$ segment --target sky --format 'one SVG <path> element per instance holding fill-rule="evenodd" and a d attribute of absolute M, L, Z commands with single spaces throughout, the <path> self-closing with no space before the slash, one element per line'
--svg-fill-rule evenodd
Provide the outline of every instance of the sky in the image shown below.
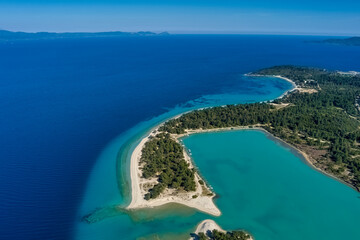
<path fill-rule="evenodd" d="M 360 35 L 360 0 L 287 0 L 155 0 L 12 0 L 0 0 L 0 29 L 16 31 L 36 32 L 40 31 L 61 32 L 88 32 L 111 31 L 151 31 L 158 32 L 167 31 L 171 33 L 223 33 L 234 34 L 238 33 L 253 34 L 297 34 L 320 35 Z"/>

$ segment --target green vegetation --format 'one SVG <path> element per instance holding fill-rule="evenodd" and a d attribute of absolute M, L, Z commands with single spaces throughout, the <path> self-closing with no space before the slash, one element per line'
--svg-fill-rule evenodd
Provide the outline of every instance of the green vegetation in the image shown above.
<path fill-rule="evenodd" d="M 177 142 L 170 137 L 170 134 L 160 133 L 147 142 L 142 150 L 142 155 L 140 163 L 143 165 L 142 170 L 143 177 L 148 179 L 155 177 L 158 179 L 158 183 L 151 188 L 145 196 L 146 201 L 147 200 L 158 197 L 166 188 L 172 188 L 178 190 L 195 191 L 196 186 L 194 176 L 194 169 L 189 169 L 189 164 L 185 161 L 183 153 L 183 147 Z"/>
<path fill-rule="evenodd" d="M 161 127 L 160 131 L 179 134 L 191 129 L 208 129 L 230 127 L 259 125 L 267 131 L 306 152 L 312 159 L 316 166 L 346 181 L 359 189 L 360 185 L 360 132 L 358 101 L 360 94 L 360 75 L 347 75 L 314 68 L 287 66 L 279 66 L 255 72 L 261 75 L 280 75 L 294 80 L 297 85 L 303 88 L 312 88 L 316 93 L 306 93 L 299 91 L 292 92 L 282 99 L 278 99 L 272 103 L 263 103 L 236 105 L 231 105 L 223 107 L 217 107 L 199 110 L 185 114 L 178 118 L 170 120 Z M 276 104 L 287 103 L 287 107 L 277 108 Z"/>
<path fill-rule="evenodd" d="M 214 240 L 245 240 L 250 239 L 250 235 L 242 231 L 238 231 L 226 232 L 227 233 L 220 232 L 217 230 L 213 230 L 210 234 L 210 232 L 206 234 L 202 233 L 199 233 L 198 236 L 199 240 L 209 240 L 207 239 Z"/>

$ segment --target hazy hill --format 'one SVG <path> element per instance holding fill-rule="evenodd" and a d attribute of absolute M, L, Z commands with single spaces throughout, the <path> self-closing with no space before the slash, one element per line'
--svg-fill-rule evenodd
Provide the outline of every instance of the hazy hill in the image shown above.
<path fill-rule="evenodd" d="M 338 39 L 328 39 L 321 41 L 324 43 L 336 44 L 347 45 L 356 46 L 360 46 L 360 37 L 350 37 L 352 38 Z"/>
<path fill-rule="evenodd" d="M 67 38 L 90 37 L 105 37 L 128 36 L 147 36 L 166 35 L 170 34 L 166 32 L 161 33 L 157 33 L 145 31 L 135 32 L 122 32 L 118 31 L 108 32 L 93 32 L 95 33 L 87 32 L 69 32 L 65 33 L 43 32 L 32 33 L 24 32 L 15 32 L 4 30 L 0 30 L 0 40 L 15 40 L 38 39 L 48 39 Z"/>

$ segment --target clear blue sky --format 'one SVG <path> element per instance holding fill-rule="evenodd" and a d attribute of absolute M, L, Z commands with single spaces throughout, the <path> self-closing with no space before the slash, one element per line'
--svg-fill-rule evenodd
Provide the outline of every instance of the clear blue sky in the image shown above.
<path fill-rule="evenodd" d="M 54 31 L 58 32 L 73 31 L 168 31 L 174 33 L 263 33 L 337 35 L 360 35 L 360 0 L 268 0 L 152 0 L 9 0 L 0 0 L 0 29 L 19 31 Z"/>

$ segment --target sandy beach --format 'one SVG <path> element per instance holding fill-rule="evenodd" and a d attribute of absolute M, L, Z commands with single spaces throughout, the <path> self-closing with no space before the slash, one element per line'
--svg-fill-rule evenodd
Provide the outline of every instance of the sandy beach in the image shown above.
<path fill-rule="evenodd" d="M 174 193 L 171 189 L 166 189 L 157 199 L 145 200 L 144 195 L 148 192 L 144 189 L 147 184 L 155 183 L 158 179 L 145 179 L 141 177 L 141 170 L 139 167 L 140 158 L 141 158 L 142 149 L 151 136 L 155 136 L 158 132 L 159 126 L 153 131 L 138 144 L 131 156 L 130 170 L 132 190 L 132 198 L 131 202 L 127 208 L 128 209 L 148 208 L 160 206 L 169 203 L 176 203 L 184 205 L 215 216 L 219 216 L 222 214 L 213 201 L 215 194 L 208 196 L 208 193 L 213 193 L 208 187 L 200 185 L 199 180 L 202 180 L 198 174 L 195 174 L 196 190 L 197 191 L 189 192 Z M 193 167 L 193 165 L 189 155 L 184 151 L 185 160 L 189 162 L 191 167 Z M 195 199 L 194 196 L 198 196 Z"/>
<path fill-rule="evenodd" d="M 132 194 L 131 202 L 127 208 L 128 209 L 148 208 L 160 206 L 169 203 L 176 203 L 184 205 L 215 216 L 220 216 L 221 212 L 213 202 L 214 194 L 209 186 L 203 186 L 199 184 L 199 180 L 203 180 L 199 174 L 195 173 L 196 191 L 192 192 L 175 192 L 171 189 L 167 189 L 156 199 L 145 200 L 143 196 L 147 193 L 146 186 L 157 183 L 157 179 L 146 179 L 141 177 L 142 173 L 139 164 L 141 157 L 142 150 L 146 142 L 152 137 L 159 133 L 158 129 L 163 123 L 152 129 L 151 133 L 140 141 L 132 153 L 131 157 L 130 170 Z M 250 126 L 245 126 L 209 129 L 186 130 L 186 133 L 182 134 L 171 134 L 172 138 L 179 142 L 180 142 L 182 137 L 188 136 L 192 134 L 208 132 L 254 129 L 263 130 L 275 138 L 283 142 L 296 150 L 301 154 L 306 162 L 317 170 L 327 175 L 327 173 L 315 167 L 308 155 L 304 152 L 285 142 L 281 139 L 274 136 L 265 130 L 261 124 Z M 293 91 L 299 89 L 292 80 L 278 75 L 272 76 L 291 82 L 294 88 L 286 92 L 279 97 L 280 98 Z M 192 160 L 184 149 L 184 154 L 185 160 L 189 163 L 191 168 L 194 167 Z M 180 117 L 182 113 L 172 118 L 173 119 Z M 256 77 L 261 75 L 255 75 L 249 74 L 247 75 Z M 213 195 L 209 197 L 208 193 L 213 193 Z"/>
<path fill-rule="evenodd" d="M 294 81 L 288 78 L 284 77 L 280 75 L 264 75 L 248 73 L 249 74 L 245 74 L 245 76 L 254 77 L 273 77 L 282 79 L 292 84 L 293 88 L 285 92 L 279 97 L 276 99 L 280 99 L 282 98 L 288 94 L 294 91 L 302 91 L 302 88 L 299 88 Z"/>
<path fill-rule="evenodd" d="M 206 236 L 208 232 L 213 232 L 211 231 L 216 230 L 220 232 L 226 233 L 228 231 L 226 231 L 219 226 L 215 221 L 210 219 L 206 219 L 198 224 L 196 230 L 195 229 L 195 234 L 204 233 Z M 194 237 L 191 237 L 190 240 L 194 240 L 196 239 L 195 235 Z M 249 240 L 253 240 L 253 236 L 252 238 L 251 234 Z"/>
<path fill-rule="evenodd" d="M 263 75 L 259 74 L 247 73 L 249 74 L 244 74 L 245 76 L 254 77 L 273 77 L 280 78 L 289 82 L 293 85 L 294 88 L 298 87 L 297 86 L 294 81 L 288 78 L 284 77 L 280 75 Z"/>
<path fill-rule="evenodd" d="M 195 234 L 199 234 L 201 232 L 206 234 L 208 231 L 212 232 L 213 230 L 217 230 L 221 232 L 226 233 L 226 231 L 221 228 L 215 221 L 210 219 L 207 219 L 199 223 L 195 231 Z M 189 239 L 196 239 L 193 237 Z"/>
<path fill-rule="evenodd" d="M 273 77 L 280 78 L 289 82 L 293 85 L 294 88 L 298 87 L 297 86 L 294 81 L 288 78 L 284 77 L 280 75 L 270 75 Z"/>
<path fill-rule="evenodd" d="M 195 175 L 196 191 L 190 192 L 174 193 L 171 189 L 166 189 L 157 199 L 145 200 L 143 196 L 147 193 L 146 186 L 156 183 L 158 179 L 145 179 L 141 177 L 141 170 L 139 164 L 141 157 L 142 150 L 145 144 L 151 137 L 156 135 L 161 124 L 152 129 L 150 134 L 141 140 L 132 153 L 130 163 L 130 170 L 132 194 L 131 199 L 132 199 L 127 209 L 134 209 L 160 206 L 169 203 L 176 203 L 185 205 L 192 208 L 199 209 L 197 210 L 216 216 L 220 216 L 221 212 L 214 203 L 213 199 L 215 195 L 211 190 L 209 186 L 203 186 L 199 184 L 199 180 L 203 180 L 205 182 L 197 173 Z M 262 126 L 243 126 L 241 127 L 237 127 L 201 130 L 190 130 L 183 134 L 172 134 L 172 136 L 177 142 L 182 137 L 192 134 L 204 132 L 223 131 L 242 129 L 255 129 Z M 192 161 L 189 155 L 184 151 L 185 160 L 189 162 L 190 167 L 194 167 Z M 275 77 L 281 78 L 292 83 L 294 88 L 289 91 L 292 91 L 296 89 L 295 83 L 290 79 L 279 76 L 272 76 Z M 172 118 L 173 119 L 180 117 L 182 113 Z M 286 91 L 280 98 L 284 96 L 290 92 Z M 208 193 L 213 193 L 213 195 L 209 197 Z M 259 75 L 249 75 L 247 76 L 257 76 Z"/>

